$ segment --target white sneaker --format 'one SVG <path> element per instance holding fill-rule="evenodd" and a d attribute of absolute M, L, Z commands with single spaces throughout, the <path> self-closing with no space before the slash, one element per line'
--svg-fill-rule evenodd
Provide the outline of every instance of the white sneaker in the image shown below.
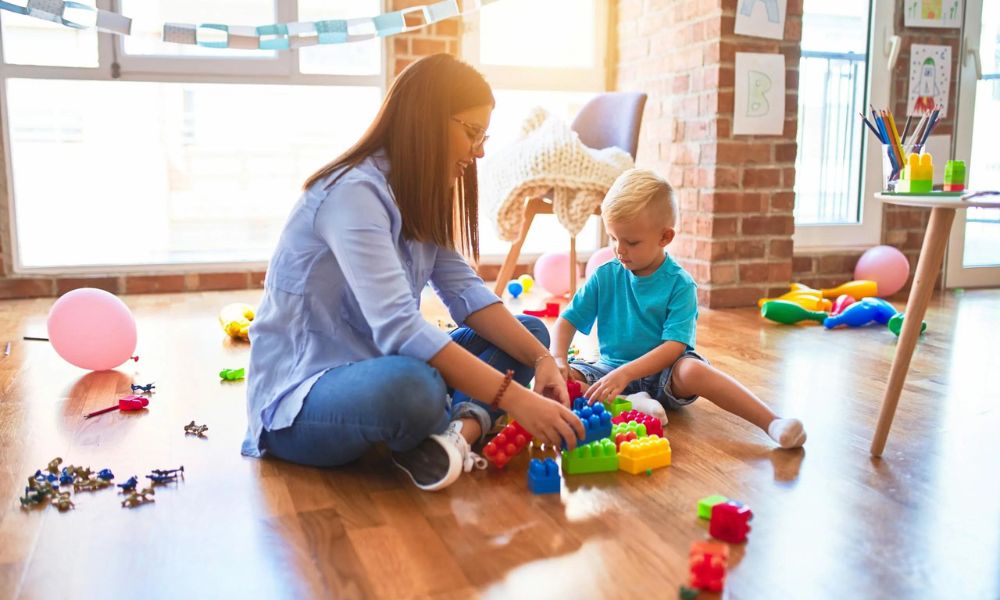
<path fill-rule="evenodd" d="M 447 430 L 442 434 L 432 434 L 413 449 L 405 452 L 392 452 L 392 458 L 394 463 L 405 472 L 420 489 L 427 491 L 435 491 L 445 488 L 458 479 L 462 472 L 470 472 L 473 468 L 486 469 L 487 461 L 471 450 L 470 446 L 461 434 L 462 421 L 451 421 Z"/>
<path fill-rule="evenodd" d="M 664 407 L 646 392 L 640 392 L 626 396 L 626 400 L 630 401 L 634 409 L 657 418 L 663 427 L 668 424 L 668 419 Z"/>

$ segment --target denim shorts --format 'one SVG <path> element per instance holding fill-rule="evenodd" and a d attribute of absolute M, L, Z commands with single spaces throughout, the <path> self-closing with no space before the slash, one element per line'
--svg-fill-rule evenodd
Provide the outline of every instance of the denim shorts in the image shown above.
<path fill-rule="evenodd" d="M 705 358 L 692 350 L 688 350 L 677 359 L 674 364 L 660 372 L 629 383 L 623 391 L 624 396 L 645 391 L 653 398 L 660 402 L 666 409 L 677 409 L 692 403 L 699 396 L 693 396 L 686 398 L 677 398 L 673 393 L 671 387 L 671 377 L 673 368 L 681 359 L 692 358 L 709 364 Z M 581 360 L 574 360 L 570 362 L 569 367 L 581 373 L 589 385 L 591 385 L 617 367 L 611 365 L 601 361 L 590 362 Z"/>

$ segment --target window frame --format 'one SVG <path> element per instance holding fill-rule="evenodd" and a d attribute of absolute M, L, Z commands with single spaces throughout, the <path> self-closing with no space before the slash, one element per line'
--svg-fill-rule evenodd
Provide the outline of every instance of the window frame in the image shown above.
<path fill-rule="evenodd" d="M 796 251 L 807 251 L 838 250 L 867 247 L 881 243 L 883 204 L 873 196 L 882 189 L 881 145 L 864 129 L 862 154 L 864 165 L 860 194 L 860 222 L 845 224 L 796 224 L 793 236 L 793 243 Z M 865 82 L 868 102 L 875 106 L 890 107 L 890 85 L 892 69 L 896 59 L 899 41 L 894 32 L 895 3 L 870 0 L 871 13 Z"/>
<path fill-rule="evenodd" d="M 464 60 L 481 72 L 495 89 L 521 91 L 590 92 L 596 94 L 606 92 L 613 86 L 609 49 L 613 33 L 613 23 L 611 18 L 611 0 L 594 0 L 594 27 L 593 34 L 597 42 L 594 49 L 594 66 L 590 68 L 557 68 L 483 64 L 480 59 L 480 11 L 464 14 L 462 20 L 461 53 Z M 480 256 L 479 265 L 501 265 L 507 254 L 485 254 Z M 541 254 L 530 252 L 520 252 L 518 262 L 535 261 Z M 598 249 L 607 244 L 606 233 L 598 226 L 596 244 Z M 578 259 L 587 260 L 594 251 L 578 251 Z M 568 234 L 565 247 L 570 247 Z"/>
<path fill-rule="evenodd" d="M 387 89 L 390 52 L 389 38 L 380 38 L 381 54 L 381 72 L 371 75 L 329 75 L 300 73 L 297 49 L 277 51 L 277 61 L 268 61 L 247 57 L 219 60 L 196 57 L 127 57 L 123 52 L 124 36 L 98 31 L 98 67 L 67 67 L 6 64 L 0 43 L 0 140 L 5 182 L 0 192 L 4 197 L 7 219 L 4 225 L 11 246 L 4 251 L 12 275 L 45 275 L 114 273 L 150 273 L 154 274 L 215 272 L 223 269 L 261 270 L 267 267 L 267 261 L 193 262 L 79 266 L 26 267 L 21 263 L 18 239 L 11 147 L 7 94 L 7 80 L 12 79 L 112 81 L 165 83 L 195 83 L 277 85 L 326 85 L 376 87 L 383 97 Z M 273 0 L 276 22 L 296 21 L 298 9 L 297 1 Z M 97 0 L 97 8 L 112 11 L 114 0 Z M 379 0 L 379 11 L 384 13 L 386 0 Z"/>

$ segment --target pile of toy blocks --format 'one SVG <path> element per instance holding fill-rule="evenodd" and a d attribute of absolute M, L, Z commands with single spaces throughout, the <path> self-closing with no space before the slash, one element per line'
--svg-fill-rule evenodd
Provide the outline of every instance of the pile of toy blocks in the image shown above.
<path fill-rule="evenodd" d="M 590 404 L 582 397 L 579 382 L 569 381 L 567 387 L 573 406 L 573 412 L 581 419 L 586 435 L 572 452 L 564 447 L 562 451 L 562 473 L 572 475 L 622 470 L 632 474 L 651 474 L 652 470 L 671 465 L 671 451 L 669 442 L 663 435 L 662 425 L 657 418 L 632 409 L 631 403 L 621 396 L 606 404 L 598 402 Z M 528 445 L 533 436 L 516 422 L 511 422 L 483 448 L 483 456 L 497 468 L 502 468 Z M 561 482 L 558 465 L 553 459 L 542 460 L 533 459 L 529 462 L 528 486 L 535 493 L 559 493 Z"/>

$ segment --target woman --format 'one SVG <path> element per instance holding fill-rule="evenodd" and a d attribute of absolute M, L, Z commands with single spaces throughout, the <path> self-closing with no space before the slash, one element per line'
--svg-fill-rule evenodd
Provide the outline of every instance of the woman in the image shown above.
<path fill-rule="evenodd" d="M 494 101 L 489 85 L 475 69 L 443 53 L 425 58 L 406 68 L 393 83 L 372 125 L 352 148 L 307 179 L 304 194 L 294 208 L 269 265 L 262 302 L 249 334 L 252 342 L 248 391 L 248 430 L 242 453 L 255 457 L 265 452 L 292 462 L 317 466 L 336 466 L 355 460 L 375 443 L 387 443 L 394 461 L 423 490 L 438 490 L 454 482 L 461 473 L 486 464 L 470 450 L 506 411 L 543 443 L 572 445 L 584 433 L 579 419 L 569 411 L 565 383 L 548 349 L 549 333 L 538 319 L 512 316 L 457 251 L 478 257 L 476 159 L 481 157 Z M 419 313 L 420 292 L 429 280 L 457 323 L 466 324 L 449 335 L 426 322 Z M 534 391 L 523 387 L 535 376 Z"/>

